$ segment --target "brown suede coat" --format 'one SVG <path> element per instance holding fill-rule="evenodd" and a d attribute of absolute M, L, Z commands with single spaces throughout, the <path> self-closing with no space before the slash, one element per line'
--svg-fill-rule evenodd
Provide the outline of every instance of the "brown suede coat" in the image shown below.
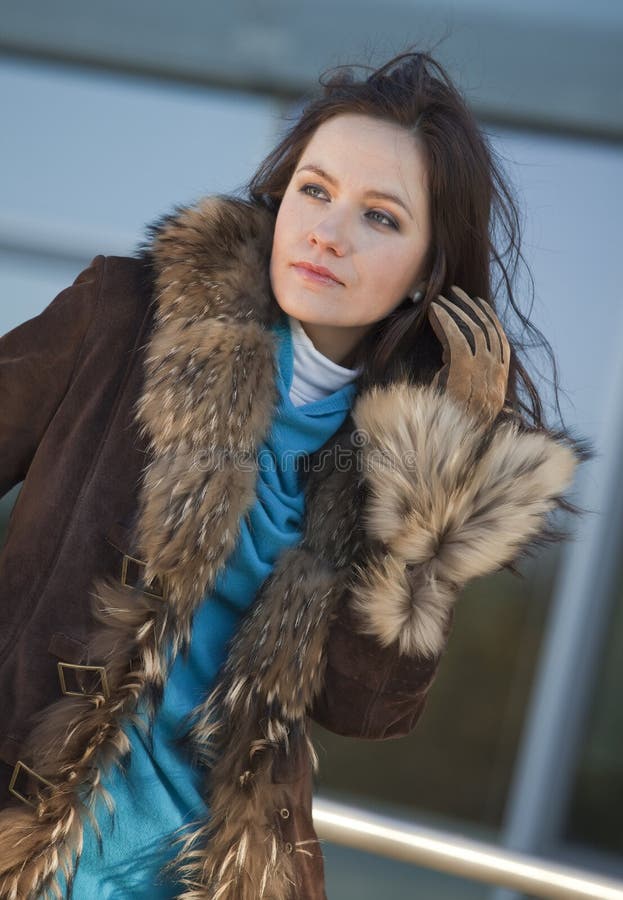
<path fill-rule="evenodd" d="M 194 611 L 235 545 L 237 522 L 254 501 L 255 468 L 236 465 L 235 453 L 253 455 L 270 425 L 275 400 L 275 346 L 268 328 L 279 311 L 267 276 L 274 219 L 265 209 L 221 196 L 178 211 L 154 227 L 148 251 L 136 258 L 99 257 L 39 315 L 0 338 L 0 495 L 23 479 L 0 561 L 0 748 L 3 801 L 18 759 L 37 774 L 17 765 L 15 790 L 26 796 L 0 812 L 0 897 L 35 897 L 63 866 L 68 870 L 102 771 L 127 751 L 122 725 L 140 700 L 156 705 L 166 678 L 164 646 L 185 647 Z M 316 757 L 308 735 L 308 717 L 340 734 L 378 740 L 410 733 L 420 716 L 448 639 L 457 592 L 469 579 L 493 571 L 547 533 L 547 515 L 561 502 L 580 452 L 567 441 L 512 425 L 478 426 L 441 394 L 410 383 L 362 391 L 345 423 L 329 444 L 347 450 L 351 466 L 337 465 L 331 454 L 308 475 L 304 539 L 283 555 L 255 599 L 236 637 L 217 685 L 202 707 L 188 746 L 204 769 L 212 820 L 199 824 L 177 859 L 188 898 L 319 900 L 325 897 L 322 856 L 312 824 L 311 799 Z M 63 697 L 58 662 L 68 690 L 78 695 Z M 205 452 L 219 448 L 216 462 Z M 102 668 L 75 669 L 80 662 Z"/>

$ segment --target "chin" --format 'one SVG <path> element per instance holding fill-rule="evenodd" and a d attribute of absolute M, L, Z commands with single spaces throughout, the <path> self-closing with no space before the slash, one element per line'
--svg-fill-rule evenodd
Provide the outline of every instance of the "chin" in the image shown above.
<path fill-rule="evenodd" d="M 301 301 L 288 295 L 288 301 L 283 303 L 275 293 L 278 304 L 284 313 L 302 321 L 308 321 L 312 322 L 317 320 L 322 316 L 320 312 L 313 303 L 307 302 L 303 299 Z"/>

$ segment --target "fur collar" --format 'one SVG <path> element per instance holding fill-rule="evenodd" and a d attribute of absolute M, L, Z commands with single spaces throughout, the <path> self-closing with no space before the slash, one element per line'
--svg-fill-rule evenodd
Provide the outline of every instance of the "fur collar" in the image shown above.
<path fill-rule="evenodd" d="M 443 630 L 458 588 L 469 579 L 495 570 L 544 533 L 544 517 L 559 504 L 579 456 L 577 448 L 546 434 L 523 434 L 511 423 L 489 432 L 473 424 L 441 394 L 405 383 L 361 391 L 342 428 L 312 462 L 307 483 L 303 540 L 282 554 L 242 622 L 216 686 L 199 710 L 191 741 L 198 760 L 209 764 L 210 822 L 201 822 L 181 845 L 178 867 L 186 886 L 184 899 L 288 900 L 296 883 L 297 857 L 309 851 L 298 845 L 292 855 L 284 854 L 272 811 L 283 805 L 283 786 L 272 781 L 274 759 L 307 753 L 314 768 L 318 763 L 307 730 L 307 713 L 323 688 L 327 650 L 336 610 L 350 602 L 361 631 L 399 654 L 435 658 L 443 649 Z M 101 788 L 101 771 L 129 750 L 122 726 L 140 702 L 154 709 L 167 677 L 166 646 L 177 652 L 188 642 L 193 614 L 234 548 L 240 520 L 255 500 L 256 469 L 238 464 L 241 454 L 250 462 L 267 433 L 278 398 L 276 340 L 270 329 L 280 312 L 267 275 L 275 218 L 264 208 L 234 198 L 212 197 L 157 222 L 144 253 L 154 272 L 154 324 L 144 361 L 145 383 L 134 414 L 149 449 L 141 483 L 135 533 L 137 553 L 146 563 L 145 582 L 160 581 L 166 590 L 166 602 L 110 579 L 99 579 L 94 586 L 100 625 L 90 649 L 91 659 L 106 662 L 109 696 L 65 698 L 50 711 L 32 736 L 31 755 L 34 768 L 56 786 L 34 812 L 16 808 L 0 815 L 0 896 L 27 896 L 52 883 L 59 868 L 71 874 L 73 854 L 81 847 L 82 823 Z"/>

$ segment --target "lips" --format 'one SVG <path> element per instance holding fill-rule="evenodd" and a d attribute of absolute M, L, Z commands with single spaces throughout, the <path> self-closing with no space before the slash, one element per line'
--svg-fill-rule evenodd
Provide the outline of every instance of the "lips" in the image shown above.
<path fill-rule="evenodd" d="M 342 284 L 338 277 L 330 270 L 324 267 L 315 265 L 304 261 L 299 261 L 292 264 L 295 269 L 300 270 L 301 274 L 319 282 L 328 282 Z"/>

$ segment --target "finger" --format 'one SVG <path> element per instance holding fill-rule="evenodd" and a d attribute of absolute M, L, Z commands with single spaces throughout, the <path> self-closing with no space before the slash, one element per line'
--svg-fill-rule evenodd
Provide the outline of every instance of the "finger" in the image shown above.
<path fill-rule="evenodd" d="M 489 348 L 488 339 L 485 335 L 485 330 L 482 324 L 478 327 L 471 316 L 466 313 L 461 307 L 455 304 L 450 304 L 445 298 L 441 297 L 436 302 L 443 300 L 442 306 L 452 317 L 463 334 L 468 330 L 472 338 L 472 354 L 482 356 L 489 353 Z"/>
<path fill-rule="evenodd" d="M 475 296 L 472 299 L 473 303 L 477 305 L 483 317 L 486 321 L 486 326 L 490 335 L 493 333 L 495 337 L 492 343 L 499 348 L 499 356 L 500 362 L 504 362 L 505 355 L 504 351 L 503 334 L 503 330 L 500 323 L 491 307 L 481 297 Z"/>
<path fill-rule="evenodd" d="M 483 314 L 480 308 L 468 294 L 457 285 L 452 285 L 449 301 L 455 303 L 457 307 L 469 315 L 472 313 L 474 322 L 478 325 L 484 336 L 488 351 L 491 352 L 492 346 L 491 335 L 489 329 L 489 321 Z M 500 343 L 496 339 L 496 346 Z"/>
<path fill-rule="evenodd" d="M 476 296 L 469 299 L 477 305 L 494 330 L 500 347 L 500 361 L 508 372 L 509 369 L 511 350 L 509 342 L 503 327 L 496 313 L 491 304 Z"/>
<path fill-rule="evenodd" d="M 442 357 L 444 364 L 450 361 L 450 347 L 447 336 L 437 314 L 438 313 L 431 302 L 427 313 L 431 326 L 443 349 Z"/>
<path fill-rule="evenodd" d="M 465 355 L 468 351 L 470 358 L 474 356 L 478 349 L 475 336 L 467 323 L 459 317 L 460 310 L 453 306 L 452 313 L 438 300 L 431 302 L 431 307 L 434 307 L 437 317 L 445 335 L 445 340 L 450 349 L 450 359 L 458 355 Z M 465 329 L 469 334 L 469 338 L 465 331 Z"/>
<path fill-rule="evenodd" d="M 445 364 L 434 376 L 431 385 L 434 389 L 444 392 L 446 388 L 449 374 L 449 365 Z"/>
<path fill-rule="evenodd" d="M 494 329 L 500 344 L 500 361 L 508 366 L 510 358 L 510 345 L 502 325 L 495 311 L 491 305 L 476 295 L 473 299 L 475 303 L 477 303 L 481 309 L 483 314 L 489 319 Z"/>
<path fill-rule="evenodd" d="M 481 298 L 476 296 L 471 298 L 457 286 L 452 286 L 453 291 L 460 292 L 462 301 L 471 309 L 480 313 L 479 321 L 483 321 L 483 327 L 487 340 L 488 349 L 495 355 L 494 346 L 498 349 L 498 360 L 508 373 L 510 361 L 510 346 L 503 328 L 493 308 Z"/>
<path fill-rule="evenodd" d="M 493 320 L 493 323 L 500 338 L 501 344 L 501 361 L 504 365 L 507 373 L 510 365 L 511 349 L 507 336 L 499 319 L 491 307 L 490 309 L 490 314 Z"/>

